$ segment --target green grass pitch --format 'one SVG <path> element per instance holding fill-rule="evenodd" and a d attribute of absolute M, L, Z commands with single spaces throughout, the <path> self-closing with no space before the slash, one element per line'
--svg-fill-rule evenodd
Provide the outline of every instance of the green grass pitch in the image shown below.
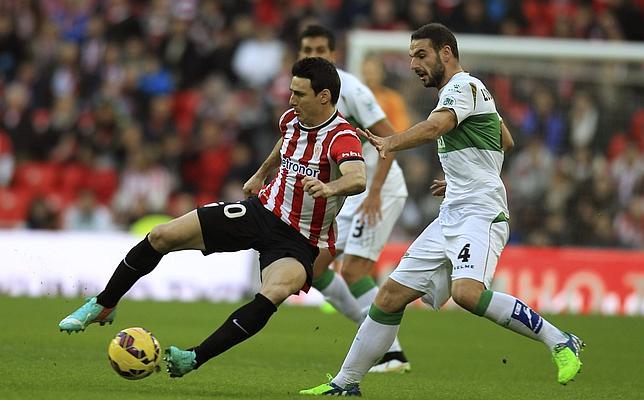
<path fill-rule="evenodd" d="M 86 332 L 69 336 L 58 331 L 58 321 L 82 303 L 81 299 L 36 299 L 0 297 L 0 399 L 116 399 L 120 400 L 159 399 L 306 399 L 297 390 L 323 383 L 326 372 L 336 373 L 355 334 L 355 327 L 339 314 L 326 315 L 315 308 L 283 306 L 262 332 L 181 379 L 171 379 L 163 372 L 139 381 L 127 381 L 113 372 L 107 359 L 107 345 L 117 330 L 132 326 L 141 326 L 151 330 L 165 347 L 172 344 L 184 347 L 197 344 L 214 330 L 237 306 L 232 304 L 144 302 L 122 301 L 115 324 L 105 326 L 91 325 Z M 644 399 L 644 319 L 631 317 L 573 316 L 550 316 L 551 321 L 580 335 L 589 344 L 583 354 L 584 367 L 577 379 L 566 386 L 557 385 L 555 368 L 542 345 L 500 328 L 488 321 L 462 312 L 435 312 L 419 309 L 406 311 L 399 337 L 412 364 L 412 372 L 404 375 L 368 375 L 362 383 L 363 396 L 369 399 L 519 399 L 523 400 L 542 399 Z"/>

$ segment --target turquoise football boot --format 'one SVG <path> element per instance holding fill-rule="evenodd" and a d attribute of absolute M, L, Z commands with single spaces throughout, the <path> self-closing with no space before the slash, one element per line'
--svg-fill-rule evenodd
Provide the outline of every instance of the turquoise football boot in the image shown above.
<path fill-rule="evenodd" d="M 70 334 L 74 332 L 84 331 L 89 324 L 95 323 L 99 323 L 101 326 L 107 323 L 112 324 L 115 317 L 115 307 L 111 308 L 104 307 L 97 303 L 96 297 L 91 297 L 86 303 L 71 314 L 63 319 L 59 324 L 59 328 L 61 332 L 66 332 Z"/>
<path fill-rule="evenodd" d="M 171 346 L 165 350 L 165 355 L 164 359 L 167 364 L 166 369 L 171 378 L 181 377 L 188 373 L 196 368 L 196 353 L 192 350 L 182 350 L 174 346 Z"/>

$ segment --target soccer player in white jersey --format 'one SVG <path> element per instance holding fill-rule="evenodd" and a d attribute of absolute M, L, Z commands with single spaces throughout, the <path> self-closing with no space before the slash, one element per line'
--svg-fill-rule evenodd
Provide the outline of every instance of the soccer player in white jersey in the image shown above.
<path fill-rule="evenodd" d="M 438 105 L 426 119 L 400 134 L 384 138 L 364 133 L 385 158 L 392 152 L 412 148 L 432 140 L 438 140 L 438 152 L 447 182 L 445 196 L 438 216 L 411 245 L 388 280 L 381 288 L 367 318 L 360 327 L 340 371 L 331 381 L 299 393 L 318 395 L 360 395 L 359 383 L 373 363 L 387 350 L 397 333 L 406 305 L 418 298 L 438 310 L 450 297 L 465 310 L 546 345 L 558 369 L 558 383 L 565 384 L 575 377 L 582 365 L 578 355 L 584 343 L 573 334 L 561 331 L 520 300 L 510 295 L 490 290 L 490 286 L 499 257 L 508 239 L 509 233 L 506 192 L 500 176 L 503 157 L 500 120 L 491 95 L 482 82 L 462 70 L 456 40 L 451 31 L 441 24 L 433 23 L 421 27 L 412 34 L 410 47 L 411 67 L 426 88 L 435 87 L 439 89 Z"/>
<path fill-rule="evenodd" d="M 206 255 L 215 252 L 229 252 L 252 248 L 258 250 L 262 281 L 261 290 L 251 302 L 234 311 L 224 323 L 198 346 L 184 351 L 171 345 L 166 351 L 167 367 L 171 377 L 180 377 L 260 331 L 282 302 L 292 294 L 308 290 L 311 284 L 313 264 L 321 248 L 335 248 L 335 218 L 342 205 L 345 196 L 360 193 L 366 189 L 366 173 L 360 141 L 354 129 L 338 112 L 336 106 L 340 90 L 340 79 L 334 66 L 325 59 L 316 57 L 298 61 L 292 68 L 290 109 L 283 114 L 279 123 L 281 136 L 270 155 L 255 174 L 243 185 L 244 192 L 251 198 L 233 203 L 220 202 L 198 208 L 168 223 L 157 226 L 138 244 L 132 248 L 118 266 L 105 289 L 59 323 L 60 331 L 81 332 L 91 323 L 105 324 L 113 322 L 116 304 L 139 278 L 151 272 L 166 253 L 188 249 L 199 249 Z M 264 188 L 267 176 L 277 169 L 277 176 Z"/>
<path fill-rule="evenodd" d="M 320 291 L 333 306 L 354 322 L 361 323 L 365 317 L 378 289 L 370 273 L 403 209 L 408 194 L 402 171 L 393 157 L 381 159 L 374 147 L 365 140 L 363 151 L 367 168 L 367 191 L 361 194 L 348 197 L 337 219 L 338 229 L 337 251 L 343 254 L 341 277 L 329 266 L 335 257 L 328 252 L 322 250 L 315 263 L 313 286 Z M 374 134 L 384 137 L 394 134 L 394 130 L 369 88 L 352 75 L 337 68 L 342 83 L 338 109 L 353 126 L 371 130 Z M 331 31 L 319 25 L 310 25 L 299 35 L 299 58 L 317 56 L 335 63 L 335 36 Z M 389 351 L 372 367 L 371 372 L 405 372 L 410 370 L 410 365 L 396 338 Z"/>

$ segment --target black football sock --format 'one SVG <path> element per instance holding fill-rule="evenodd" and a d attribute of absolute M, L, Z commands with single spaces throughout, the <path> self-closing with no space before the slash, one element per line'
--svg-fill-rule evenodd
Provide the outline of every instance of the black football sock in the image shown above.
<path fill-rule="evenodd" d="M 210 359 L 224 352 L 234 346 L 249 338 L 261 330 L 266 324 L 277 308 L 268 298 L 258 293 L 253 300 L 233 312 L 225 322 L 210 336 L 206 339 L 198 346 L 194 348 L 196 355 L 197 368 Z"/>
<path fill-rule="evenodd" d="M 114 307 L 124 295 L 136 282 L 141 277 L 149 273 L 158 265 L 164 254 L 160 253 L 153 248 L 147 237 L 133 247 L 119 264 L 103 291 L 97 297 L 97 303 L 105 307 L 110 308 Z"/>

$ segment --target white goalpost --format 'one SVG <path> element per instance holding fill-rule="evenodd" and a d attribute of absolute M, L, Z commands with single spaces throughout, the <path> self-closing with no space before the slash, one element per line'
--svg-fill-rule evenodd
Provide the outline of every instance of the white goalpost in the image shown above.
<path fill-rule="evenodd" d="M 459 51 L 465 62 L 468 57 L 479 56 L 509 58 L 527 60 L 543 59 L 552 60 L 575 60 L 631 62 L 640 64 L 638 78 L 644 80 L 644 44 L 638 43 L 584 40 L 531 38 L 460 34 L 456 34 Z M 361 63 L 368 53 L 382 51 L 407 52 L 409 47 L 411 32 L 401 32 L 354 30 L 347 35 L 347 69 L 353 73 L 359 73 Z"/>

